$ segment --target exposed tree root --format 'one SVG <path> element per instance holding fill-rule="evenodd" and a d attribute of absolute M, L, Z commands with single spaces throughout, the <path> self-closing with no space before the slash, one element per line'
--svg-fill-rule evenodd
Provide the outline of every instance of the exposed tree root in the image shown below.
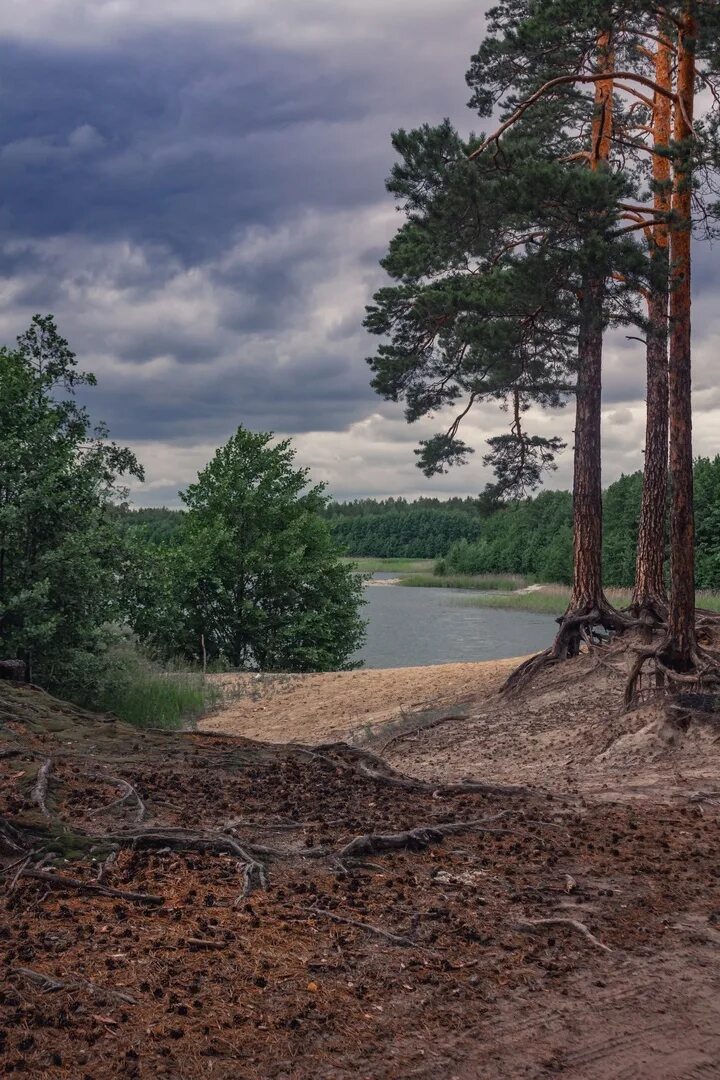
<path fill-rule="evenodd" d="M 21 852 L 24 856 L 28 851 L 22 833 L 8 822 L 6 818 L 0 816 L 0 843 L 13 853 Z"/>
<path fill-rule="evenodd" d="M 657 647 L 639 651 L 627 681 L 624 696 L 624 702 L 626 709 L 632 708 L 637 702 L 638 690 L 644 667 L 649 663 L 651 677 L 654 681 L 655 688 L 663 691 L 667 696 L 676 695 L 684 689 L 699 692 L 712 690 L 720 691 L 720 656 L 698 646 L 693 649 L 689 665 L 682 671 L 675 669 L 669 661 L 670 642 L 667 635 Z"/>
<path fill-rule="evenodd" d="M 404 936 L 395 934 L 380 927 L 349 918 L 321 908 L 311 907 L 309 908 L 301 908 L 302 911 L 315 917 L 326 918 L 336 922 L 345 924 L 382 937 L 394 944 L 405 946 L 418 947 L 416 942 Z"/>
<path fill-rule="evenodd" d="M 36 781 L 31 794 L 32 801 L 36 803 L 44 816 L 49 819 L 52 817 L 46 803 L 47 792 L 50 772 L 52 767 L 53 759 L 49 756 L 43 763 L 38 771 Z"/>
<path fill-rule="evenodd" d="M 513 924 L 513 929 L 526 933 L 536 933 L 542 930 L 557 927 L 563 927 L 571 929 L 580 934 L 596 948 L 607 953 L 612 953 L 611 948 L 596 938 L 582 922 L 566 917 L 551 917 L 534 920 L 520 920 Z"/>
<path fill-rule="evenodd" d="M 380 747 L 380 754 L 386 753 L 388 749 L 396 743 L 425 731 L 429 731 L 446 722 L 466 720 L 467 714 L 452 714 L 419 724 L 411 728 L 393 735 Z"/>
<path fill-rule="evenodd" d="M 87 882 L 46 871 L 37 869 L 23 868 L 19 876 L 41 881 L 50 887 L 95 894 L 141 903 L 159 905 L 164 903 L 164 898 L 156 895 L 127 891 L 111 888 L 94 882 Z"/>
<path fill-rule="evenodd" d="M 112 850 L 105 860 L 101 862 L 98 872 L 96 880 L 98 884 L 104 885 L 108 872 L 115 862 L 117 858 L 117 850 Z"/>
<path fill-rule="evenodd" d="M 100 839 L 139 849 L 150 849 L 159 850 L 166 849 L 235 854 L 244 864 L 244 886 L 242 896 L 248 896 L 256 883 L 262 888 L 267 888 L 266 868 L 249 853 L 260 849 L 254 845 L 242 846 L 232 837 L 224 833 L 214 832 L 198 832 L 176 828 L 164 828 L 137 832 L 112 834 Z M 263 848 L 263 853 L 269 853 L 270 849 Z"/>
<path fill-rule="evenodd" d="M 571 607 L 559 621 L 560 628 L 551 647 L 525 661 L 514 670 L 500 689 L 503 694 L 517 692 L 530 683 L 543 669 L 578 655 L 583 644 L 590 647 L 599 643 L 598 629 L 615 634 L 621 634 L 638 625 L 636 618 L 616 611 L 603 596 L 599 601 L 579 607 Z"/>
<path fill-rule="evenodd" d="M 48 991 L 56 991 L 62 989 L 87 989 L 94 995 L 107 1000 L 133 1005 L 137 1004 L 137 999 L 130 994 L 103 987 L 88 980 L 74 979 L 70 980 L 60 979 L 28 968 L 20 967 L 12 970 L 12 974 L 19 976 L 35 984 Z"/>
<path fill-rule="evenodd" d="M 242 819 L 230 819 L 223 824 L 223 829 L 227 830 L 237 828 L 252 828 L 262 831 L 292 831 L 312 828 L 314 823 L 310 822 L 265 822 L 253 821 Z"/>
<path fill-rule="evenodd" d="M 439 843 L 448 835 L 470 832 L 489 832 L 503 834 L 513 831 L 505 828 L 491 828 L 491 823 L 507 816 L 508 812 L 504 811 L 492 817 L 475 821 L 418 826 L 412 829 L 393 834 L 367 834 L 356 837 L 341 849 L 338 855 L 340 859 L 369 855 L 398 850 L 423 851 L 433 843 Z"/>
<path fill-rule="evenodd" d="M 655 595 L 647 594 L 641 597 L 635 597 L 624 613 L 628 615 L 640 625 L 652 629 L 662 628 L 667 625 L 669 610 L 669 603 L 667 596 L 659 594 Z"/>
<path fill-rule="evenodd" d="M 440 795 L 470 794 L 474 793 L 501 796 L 541 796 L 539 791 L 520 785 L 501 785 L 472 780 L 446 784 L 440 784 L 408 777 L 394 769 L 381 757 L 369 751 L 341 742 L 321 744 L 316 748 L 294 746 L 295 748 L 326 761 L 335 768 L 349 769 L 379 782 L 405 790 Z M 329 756 L 332 752 L 353 759 L 355 767 L 340 758 Z"/>
<path fill-rule="evenodd" d="M 116 806 L 122 805 L 131 799 L 135 801 L 136 805 L 136 813 L 137 823 L 142 822 L 146 815 L 147 810 L 144 802 L 135 788 L 129 783 L 123 779 L 116 777 L 97 776 L 97 778 L 120 787 L 123 792 L 122 796 L 109 804 L 90 811 L 89 817 L 109 810 Z"/>

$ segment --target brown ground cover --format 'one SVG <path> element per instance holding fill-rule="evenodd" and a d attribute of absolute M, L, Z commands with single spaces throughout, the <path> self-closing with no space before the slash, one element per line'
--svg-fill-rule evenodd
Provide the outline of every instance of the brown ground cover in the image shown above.
<path fill-rule="evenodd" d="M 720 901 L 715 728 L 698 717 L 682 735 L 656 707 L 621 718 L 613 674 L 583 657 L 515 704 L 463 699 L 467 717 L 453 721 L 426 707 L 370 739 L 396 767 L 359 745 L 258 743 L 225 734 L 144 734 L 70 708 L 37 692 L 0 688 L 0 944 L 5 960 L 0 993 L 0 1070 L 35 1077 L 342 1078 L 455 1077 L 700 1078 L 720 1075 Z M 488 783 L 484 789 L 461 783 L 471 773 Z M 561 748 L 558 728 L 564 707 L 568 730 Z"/>

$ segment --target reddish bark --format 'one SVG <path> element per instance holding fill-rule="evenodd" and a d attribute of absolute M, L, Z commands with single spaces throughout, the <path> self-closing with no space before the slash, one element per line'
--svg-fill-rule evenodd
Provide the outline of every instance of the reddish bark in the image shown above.
<path fill-rule="evenodd" d="M 602 562 L 601 419 L 601 387 L 604 280 L 602 275 L 588 273 L 583 284 L 579 349 L 579 366 L 576 390 L 576 409 L 573 496 L 573 587 L 568 612 L 574 614 L 593 610 L 602 594 L 601 566 Z"/>
<path fill-rule="evenodd" d="M 604 302 L 606 285 L 604 271 L 591 269 L 586 272 L 582 287 L 577 379 L 573 494 L 573 589 L 565 618 L 572 620 L 577 616 L 585 615 L 602 622 L 600 615 L 610 608 L 602 591 L 601 407 Z M 589 159 L 590 168 L 594 170 L 605 167 L 610 155 L 613 126 L 613 80 L 607 79 L 595 83 L 595 103 Z M 598 40 L 600 70 L 613 70 L 613 54 L 610 33 L 603 33 Z"/>
<path fill-rule="evenodd" d="M 666 155 L 655 153 L 653 157 L 654 207 L 659 215 L 649 235 L 652 266 L 650 290 L 648 294 L 647 369 L 645 462 L 636 559 L 635 585 L 630 609 L 633 614 L 650 622 L 664 622 L 667 617 L 668 605 L 664 576 L 668 466 L 668 255 L 669 237 L 667 216 L 671 208 L 671 162 Z M 669 148 L 672 132 L 672 104 L 668 97 L 656 91 L 653 112 L 653 140 L 656 148 Z M 660 85 L 672 90 L 672 54 L 669 40 L 662 34 L 655 56 L 655 80 Z"/>
<path fill-rule="evenodd" d="M 691 381 L 691 247 L 693 122 L 696 71 L 695 44 L 697 33 L 696 0 L 686 0 L 683 24 L 678 34 L 677 91 L 674 125 L 674 140 L 678 150 L 676 161 L 672 204 L 674 212 L 670 229 L 671 273 L 669 371 L 670 448 L 669 469 L 672 496 L 671 509 L 671 594 L 667 642 L 663 650 L 663 660 L 672 668 L 681 672 L 691 669 L 696 652 L 694 576 L 694 545 Z"/>

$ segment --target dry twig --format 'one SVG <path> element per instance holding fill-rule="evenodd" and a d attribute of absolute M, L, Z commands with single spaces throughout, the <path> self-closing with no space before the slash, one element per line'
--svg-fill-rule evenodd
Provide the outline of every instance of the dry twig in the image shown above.
<path fill-rule="evenodd" d="M 576 920 L 565 917 L 550 917 L 534 920 L 521 920 L 515 923 L 513 928 L 523 933 L 536 933 L 545 928 L 560 927 L 571 929 L 580 934 L 595 947 L 607 953 L 613 951 L 591 933 L 587 926 Z"/>
<path fill-rule="evenodd" d="M 128 1004 L 137 1004 L 137 999 L 129 994 L 100 986 L 92 981 L 78 979 L 64 980 L 27 968 L 21 967 L 13 969 L 12 974 L 18 975 L 48 991 L 56 991 L 62 989 L 87 989 L 98 996 Z"/>
<path fill-rule="evenodd" d="M 349 918 L 321 908 L 310 907 L 299 909 L 316 917 L 324 917 L 336 922 L 346 924 L 382 937 L 397 945 L 417 947 L 417 943 L 404 936 L 395 934 L 377 926 Z"/>

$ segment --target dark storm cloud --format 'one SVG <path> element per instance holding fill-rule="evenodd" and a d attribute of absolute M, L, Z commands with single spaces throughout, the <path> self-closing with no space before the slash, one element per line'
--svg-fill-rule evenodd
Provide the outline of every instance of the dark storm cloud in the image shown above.
<path fill-rule="evenodd" d="M 0 45 L 0 341 L 12 341 L 35 311 L 53 311 L 84 366 L 97 371 L 99 386 L 87 396 L 93 414 L 107 421 L 115 438 L 141 445 L 150 480 L 145 503 L 170 496 L 238 425 L 298 435 L 304 463 L 320 470 L 339 494 L 478 491 L 486 480 L 481 464 L 483 440 L 506 422 L 493 410 L 481 413 L 473 441 L 478 450 L 469 469 L 427 482 L 414 466 L 413 445 L 428 432 L 406 427 L 400 410 L 372 394 L 365 358 L 376 346 L 361 327 L 366 300 L 384 278 L 377 264 L 398 221 L 382 185 L 393 161 L 389 132 L 448 115 L 465 131 L 472 126 L 462 74 L 482 32 L 483 0 L 392 0 L 344 0 L 338 5 L 325 0 L 224 0 L 99 4 L 94 0 L 38 0 L 27 17 L 33 28 Z M 606 447 L 610 462 L 627 468 L 625 404 L 643 400 L 644 360 L 641 346 L 626 341 L 621 331 L 611 341 L 606 368 L 605 403 L 616 419 L 607 425 Z M 717 252 L 701 255 L 697 265 L 696 339 L 702 341 L 715 309 Z M 572 441 L 572 410 L 534 422 L 554 426 Z M 700 355 L 698 376 L 711 384 Z M 556 480 L 568 483 L 565 459 Z"/>
<path fill-rule="evenodd" d="M 122 432 L 123 439 L 137 442 L 145 439 L 220 442 L 240 423 L 262 430 L 302 432 L 341 429 L 357 419 L 358 403 L 365 391 L 365 382 L 345 363 L 342 355 L 329 353 L 321 357 L 297 355 L 290 368 L 268 362 L 238 359 L 236 364 L 222 364 L 215 370 L 164 373 L 150 382 L 141 382 L 134 393 L 128 393 L 126 375 L 104 377 L 97 388 L 84 396 L 94 413 L 106 417 L 113 413 L 113 430 Z"/>
<path fill-rule="evenodd" d="M 0 50 L 0 144 L 2 208 L 0 219 L 5 236 L 40 236 L 77 231 L 104 239 L 121 236 L 164 245 L 191 261 L 225 246 L 229 229 L 275 220 L 305 204 L 347 205 L 368 189 L 368 174 L 334 168 L 341 152 L 331 133 L 362 115 L 362 99 L 351 79 L 329 71 L 309 70 L 305 58 L 244 45 L 220 32 L 176 30 L 123 41 L 122 47 L 95 52 L 6 43 Z M 298 143 L 291 136 L 311 124 L 323 131 L 306 133 L 322 156 L 314 169 L 308 160 L 298 169 Z"/>
<path fill-rule="evenodd" d="M 305 51 L 253 42 L 237 23 L 224 25 L 172 24 L 99 43 L 5 42 L 0 48 L 0 229 L 0 270 L 8 295 L 0 314 L 0 331 L 10 341 L 35 311 L 53 311 L 84 365 L 98 371 L 99 386 L 89 399 L 93 413 L 106 419 L 118 440 L 222 440 L 238 423 L 291 432 L 340 430 L 380 404 L 369 389 L 365 357 L 372 349 L 361 328 L 364 305 L 380 275 L 377 265 L 393 220 L 371 221 L 385 201 L 383 181 L 393 157 L 388 138 L 393 126 L 427 117 L 426 100 L 437 93 L 440 108 L 465 97 L 461 71 L 427 80 L 427 70 L 384 70 L 376 48 L 356 46 L 341 64 L 334 49 Z"/>

